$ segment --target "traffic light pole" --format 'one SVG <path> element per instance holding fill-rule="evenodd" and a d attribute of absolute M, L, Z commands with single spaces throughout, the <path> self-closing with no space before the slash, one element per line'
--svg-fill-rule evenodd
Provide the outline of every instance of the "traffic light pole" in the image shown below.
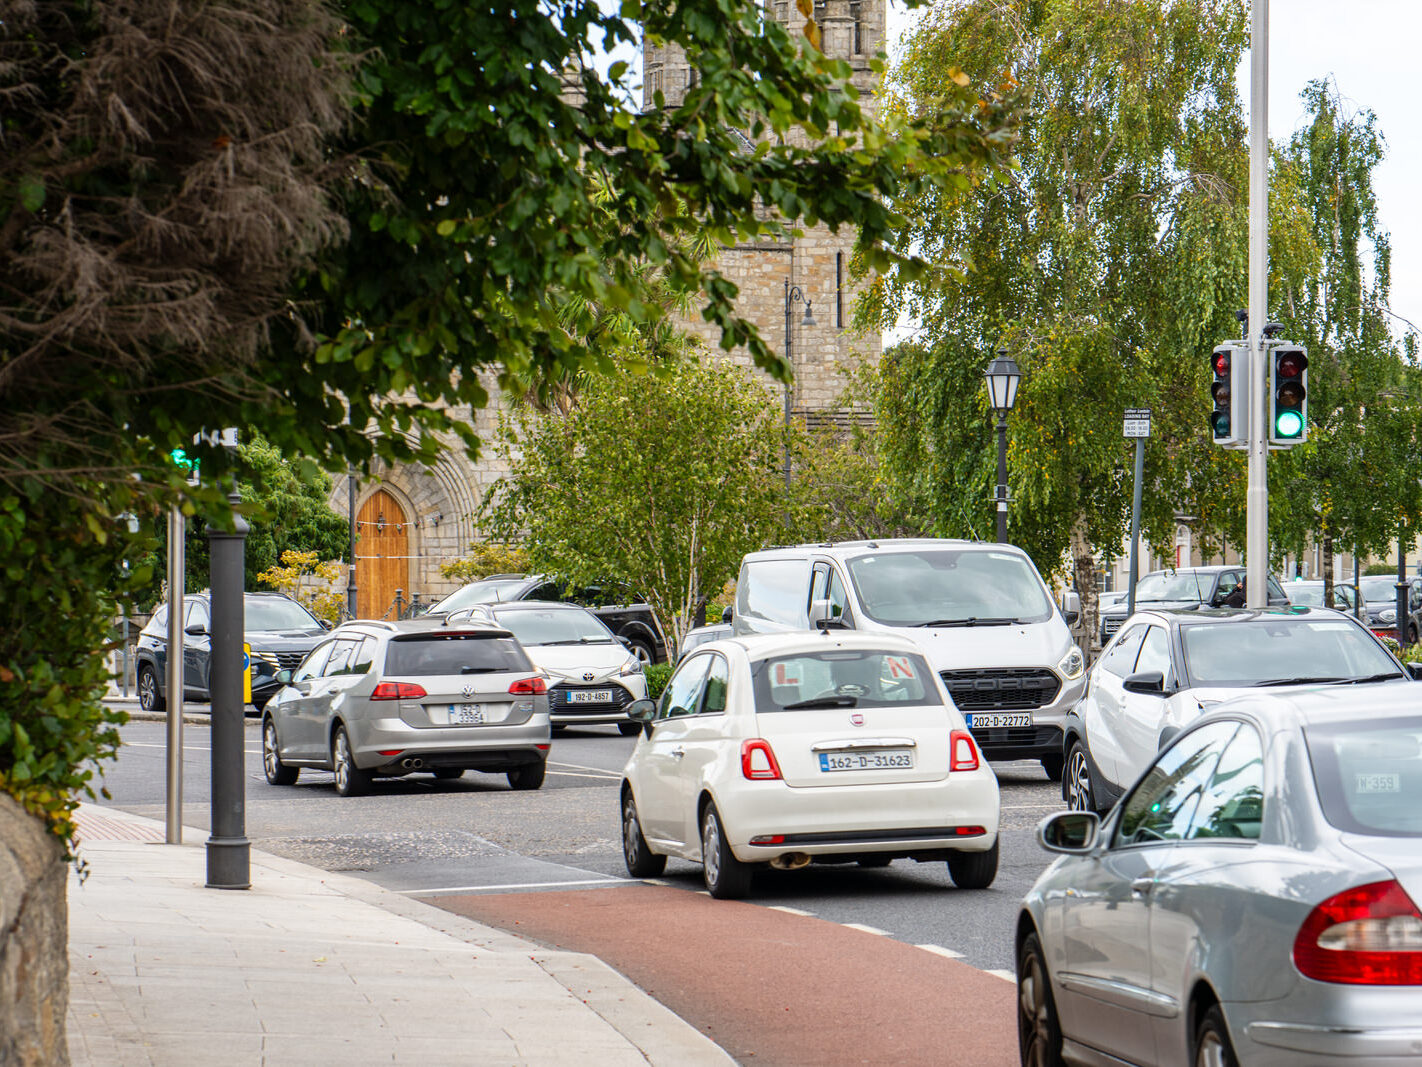
<path fill-rule="evenodd" d="M 1268 0 L 1254 0 L 1252 5 L 1251 68 L 1248 321 L 1247 329 L 1249 389 L 1248 480 L 1246 504 L 1246 607 L 1258 609 L 1267 606 L 1267 574 L 1269 565 L 1266 400 L 1266 355 L 1263 344 L 1263 330 L 1268 321 L 1267 300 L 1268 201 Z"/>

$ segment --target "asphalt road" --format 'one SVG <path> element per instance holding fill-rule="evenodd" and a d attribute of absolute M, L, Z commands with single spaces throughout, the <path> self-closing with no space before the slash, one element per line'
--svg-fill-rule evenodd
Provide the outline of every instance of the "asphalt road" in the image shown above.
<path fill-rule="evenodd" d="M 378 780 L 371 796 L 341 799 L 333 791 L 330 774 L 303 770 L 295 787 L 272 787 L 262 778 L 257 721 L 249 718 L 245 735 L 247 835 L 255 847 L 332 871 L 347 872 L 438 905 L 445 896 L 608 889 L 629 884 L 621 857 L 617 795 L 618 773 L 634 743 L 607 726 L 570 730 L 554 738 L 546 784 L 540 791 L 512 792 L 503 776 L 471 773 L 450 783 L 424 775 Z M 885 870 L 816 866 L 793 872 L 766 871 L 757 876 L 752 903 L 873 929 L 906 945 L 933 945 L 982 970 L 1006 973 L 1012 970 L 1012 928 L 1018 902 L 1049 859 L 1033 842 L 1032 829 L 1042 816 L 1061 807 L 1058 789 L 1033 762 L 997 764 L 1004 817 L 999 875 L 991 890 L 967 891 L 954 888 L 943 864 L 900 860 Z M 157 722 L 133 722 L 123 728 L 125 747 L 103 781 L 116 806 L 161 820 L 165 817 L 165 725 Z M 208 827 L 210 754 L 207 727 L 189 723 L 184 736 L 184 822 L 190 827 Z M 672 859 L 661 882 L 685 893 L 702 889 L 699 865 Z"/>

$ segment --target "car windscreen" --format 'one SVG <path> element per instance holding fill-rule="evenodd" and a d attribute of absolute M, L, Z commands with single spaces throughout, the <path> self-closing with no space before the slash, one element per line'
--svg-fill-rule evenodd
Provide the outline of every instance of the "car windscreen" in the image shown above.
<path fill-rule="evenodd" d="M 899 651 L 831 649 L 770 658 L 756 663 L 752 671 L 756 710 L 760 713 L 831 708 L 867 708 L 943 704 L 930 669 L 921 655 Z"/>
<path fill-rule="evenodd" d="M 1359 580 L 1359 584 L 1364 600 L 1370 602 L 1383 601 L 1396 602 L 1396 577 L 1379 577 L 1365 577 Z"/>
<path fill-rule="evenodd" d="M 532 667 L 525 653 L 513 637 L 500 634 L 458 633 L 431 633 L 392 639 L 388 647 L 383 673 L 388 676 L 406 677 L 491 673 L 496 672 L 532 672 Z"/>
<path fill-rule="evenodd" d="M 862 555 L 847 562 L 863 613 L 875 621 L 890 626 L 962 625 L 1042 622 L 1052 617 L 1053 605 L 1040 578 L 1030 562 L 1018 554 L 988 549 L 923 548 L 919 550 Z"/>
<path fill-rule="evenodd" d="M 1145 576 L 1138 583 L 1136 589 L 1136 601 L 1203 601 L 1208 594 L 1212 585 L 1212 579 L 1193 572 L 1164 572 Z"/>
<path fill-rule="evenodd" d="M 1401 837 L 1422 837 L 1422 717 L 1368 722 L 1366 705 L 1359 705 L 1359 720 L 1307 726 L 1303 729 L 1321 805 L 1328 822 L 1344 832 Z"/>
<path fill-rule="evenodd" d="M 1302 586 L 1297 583 L 1291 583 L 1288 588 L 1288 598 L 1292 604 L 1310 607 L 1323 607 L 1323 585 L 1313 586 Z"/>
<path fill-rule="evenodd" d="M 244 627 L 248 631 L 310 630 L 321 629 L 320 623 L 305 608 L 293 601 L 274 598 L 247 598 L 244 603 Z"/>
<path fill-rule="evenodd" d="M 472 583 L 454 591 L 430 608 L 430 613 L 448 613 L 478 604 L 512 600 L 516 599 L 519 592 L 526 583 L 526 579 L 509 579 L 507 580 L 486 580 Z"/>
<path fill-rule="evenodd" d="M 546 610 L 510 609 L 494 612 L 499 625 L 511 631 L 524 646 L 567 644 L 610 643 L 616 640 L 610 630 L 590 613 L 580 610 Z"/>
<path fill-rule="evenodd" d="M 1194 687 L 1239 687 L 1286 683 L 1295 679 L 1336 680 L 1369 678 L 1382 674 L 1402 677 L 1401 668 L 1365 630 L 1344 618 L 1311 618 L 1265 615 L 1245 621 L 1181 624 L 1181 636 L 1186 670 Z"/>

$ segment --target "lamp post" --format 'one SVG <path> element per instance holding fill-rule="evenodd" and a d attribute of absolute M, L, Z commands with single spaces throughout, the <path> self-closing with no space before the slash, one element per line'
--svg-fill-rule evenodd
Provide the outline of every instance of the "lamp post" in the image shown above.
<path fill-rule="evenodd" d="M 353 469 L 348 471 L 349 554 L 348 561 L 348 578 L 346 596 L 347 619 L 358 618 L 357 602 L 358 596 L 356 570 L 356 542 L 357 538 L 356 511 L 357 478 Z"/>
<path fill-rule="evenodd" d="M 1013 408 L 1021 375 L 1018 366 L 1005 349 L 999 349 L 997 358 L 990 363 L 985 373 L 989 394 L 990 406 L 997 415 L 997 435 L 998 441 L 996 507 L 997 517 L 997 542 L 1007 543 L 1007 515 L 1008 493 L 1007 480 L 1006 437 L 1007 415 Z"/>
<path fill-rule="evenodd" d="M 792 357 L 792 308 L 794 303 L 801 302 L 806 306 L 800 325 L 805 328 L 817 325 L 811 313 L 812 302 L 806 298 L 801 286 L 792 286 L 788 277 L 784 281 L 785 302 L 784 306 L 785 312 L 784 348 L 787 367 L 793 368 Z M 785 484 L 788 490 L 791 483 L 790 437 L 791 409 L 791 395 L 790 382 L 784 385 L 784 414 L 785 434 L 784 457 L 784 474 Z"/>

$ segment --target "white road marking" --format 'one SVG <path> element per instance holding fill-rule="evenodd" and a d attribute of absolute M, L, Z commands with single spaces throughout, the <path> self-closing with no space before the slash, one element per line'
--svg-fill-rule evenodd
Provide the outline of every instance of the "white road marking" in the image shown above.
<path fill-rule="evenodd" d="M 915 947 L 951 959 L 959 959 L 964 958 L 964 954 L 951 949 L 934 944 L 920 944 Z"/>
<path fill-rule="evenodd" d="M 778 906 L 772 905 L 767 907 L 771 910 L 775 910 L 789 914 L 807 917 L 813 917 L 814 913 L 807 911 L 787 906 Z"/>
<path fill-rule="evenodd" d="M 1014 984 L 1016 983 L 1016 976 L 1014 972 L 1006 970 L 996 969 L 991 969 L 984 972 Z"/>
<path fill-rule="evenodd" d="M 645 884 L 663 886 L 671 884 L 662 879 L 648 878 L 642 880 Z"/>
<path fill-rule="evenodd" d="M 550 768 L 547 773 L 560 776 L 587 778 L 602 780 L 606 780 L 621 781 L 620 777 L 616 776 L 601 774 L 582 774 L 574 772 L 554 770 Z"/>
<path fill-rule="evenodd" d="M 600 878 L 595 879 L 532 883 L 498 884 L 471 886 L 444 887 L 433 889 L 410 890 L 400 891 L 402 894 L 414 896 L 447 893 L 518 889 L 545 888 L 580 885 L 605 884 L 627 884 L 633 880 L 616 878 Z"/>
<path fill-rule="evenodd" d="M 1061 807 L 1060 803 L 1046 803 L 1042 804 L 1017 805 L 1007 806 L 1000 806 L 1000 810 L 1045 810 L 1050 809 L 1055 810 Z"/>
<path fill-rule="evenodd" d="M 888 932 L 879 928 L 857 923 L 845 923 L 840 924 L 848 928 L 858 930 L 866 933 L 883 936 L 888 936 Z"/>
<path fill-rule="evenodd" d="M 553 761 L 549 760 L 549 766 L 569 767 L 576 770 L 591 771 L 620 778 L 621 775 L 604 768 L 573 764 L 560 761 Z"/>

